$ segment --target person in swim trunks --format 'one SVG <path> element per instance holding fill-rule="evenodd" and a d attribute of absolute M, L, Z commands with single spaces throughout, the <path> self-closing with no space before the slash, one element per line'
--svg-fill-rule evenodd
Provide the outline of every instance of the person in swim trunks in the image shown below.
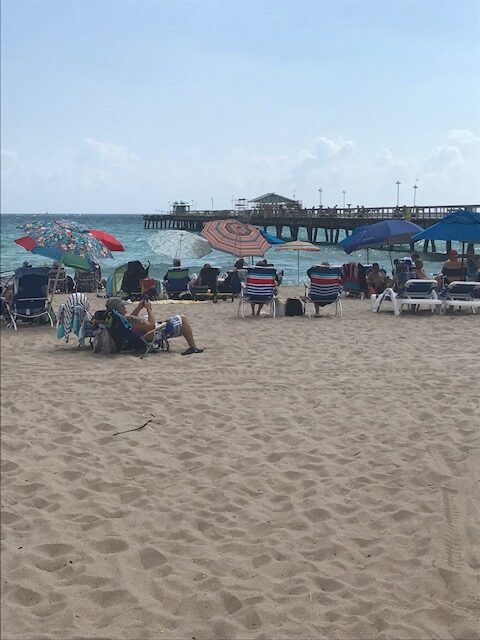
<path fill-rule="evenodd" d="M 203 352 L 203 349 L 197 348 L 190 323 L 186 317 L 181 315 L 174 315 L 161 324 L 157 322 L 153 313 L 151 302 L 148 300 L 141 300 L 129 315 L 127 312 L 126 306 L 123 300 L 116 297 L 107 299 L 105 307 L 109 310 L 115 310 L 122 315 L 130 322 L 133 331 L 140 335 L 146 340 L 152 340 L 156 329 L 163 326 L 167 338 L 171 338 L 183 336 L 188 344 L 188 349 L 181 354 L 186 355 Z M 147 316 L 145 319 L 138 316 L 142 310 L 146 312 Z"/>

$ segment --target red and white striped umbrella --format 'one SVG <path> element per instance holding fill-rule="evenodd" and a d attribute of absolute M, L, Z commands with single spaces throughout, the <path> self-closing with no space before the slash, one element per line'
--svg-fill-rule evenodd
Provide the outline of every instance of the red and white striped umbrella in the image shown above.
<path fill-rule="evenodd" d="M 216 220 L 208 222 L 204 225 L 201 235 L 208 241 L 213 248 L 238 257 L 259 256 L 263 256 L 271 246 L 263 236 L 258 228 L 252 225 L 240 222 L 233 219 L 228 219 L 224 220 Z"/>

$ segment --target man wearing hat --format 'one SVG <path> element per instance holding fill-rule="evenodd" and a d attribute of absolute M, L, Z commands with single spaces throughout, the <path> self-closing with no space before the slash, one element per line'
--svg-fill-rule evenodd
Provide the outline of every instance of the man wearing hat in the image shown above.
<path fill-rule="evenodd" d="M 127 314 L 126 304 L 123 300 L 117 297 L 107 298 L 106 305 L 107 310 L 114 311 L 125 317 L 131 325 L 134 332 L 140 335 L 146 340 L 152 340 L 156 329 L 163 324 L 167 338 L 183 336 L 188 344 L 188 349 L 181 354 L 186 355 L 203 352 L 203 349 L 197 348 L 191 327 L 188 320 L 185 316 L 177 315 L 170 317 L 165 323 L 157 323 L 152 308 L 152 303 L 148 300 L 141 300 L 136 306 L 130 314 Z M 146 313 L 142 319 L 139 314 L 143 309 Z"/>

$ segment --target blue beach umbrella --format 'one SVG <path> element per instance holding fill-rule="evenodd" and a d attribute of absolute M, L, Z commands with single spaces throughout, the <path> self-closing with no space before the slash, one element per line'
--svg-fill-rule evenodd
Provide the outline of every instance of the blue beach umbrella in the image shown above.
<path fill-rule="evenodd" d="M 262 229 L 259 229 L 261 234 L 269 244 L 273 245 L 276 244 L 283 244 L 286 242 L 282 239 L 277 237 L 270 234 Z"/>
<path fill-rule="evenodd" d="M 480 243 L 480 213 L 475 212 L 468 210 L 459 209 L 448 214 L 439 222 L 422 231 L 413 237 L 412 241 L 427 240 L 431 240 L 458 241 L 464 243 Z"/>
<path fill-rule="evenodd" d="M 357 250 L 378 247 L 384 245 L 401 244 L 413 242 L 412 237 L 423 230 L 420 226 L 408 221 L 402 220 L 386 220 L 369 225 L 363 225 L 359 227 L 349 236 L 341 241 L 339 245 L 349 254 Z"/>

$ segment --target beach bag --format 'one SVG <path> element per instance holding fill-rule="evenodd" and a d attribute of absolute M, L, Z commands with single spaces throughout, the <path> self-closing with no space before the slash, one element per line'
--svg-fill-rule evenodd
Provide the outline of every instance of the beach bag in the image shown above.
<path fill-rule="evenodd" d="M 102 326 L 97 326 L 93 332 L 93 337 L 92 344 L 94 353 L 110 354 L 117 353 L 118 349 L 116 344 L 111 334 L 107 328 Z"/>
<path fill-rule="evenodd" d="M 304 315 L 302 303 L 299 298 L 288 298 L 285 305 L 285 316 L 291 317 L 294 316 L 302 316 Z"/>

